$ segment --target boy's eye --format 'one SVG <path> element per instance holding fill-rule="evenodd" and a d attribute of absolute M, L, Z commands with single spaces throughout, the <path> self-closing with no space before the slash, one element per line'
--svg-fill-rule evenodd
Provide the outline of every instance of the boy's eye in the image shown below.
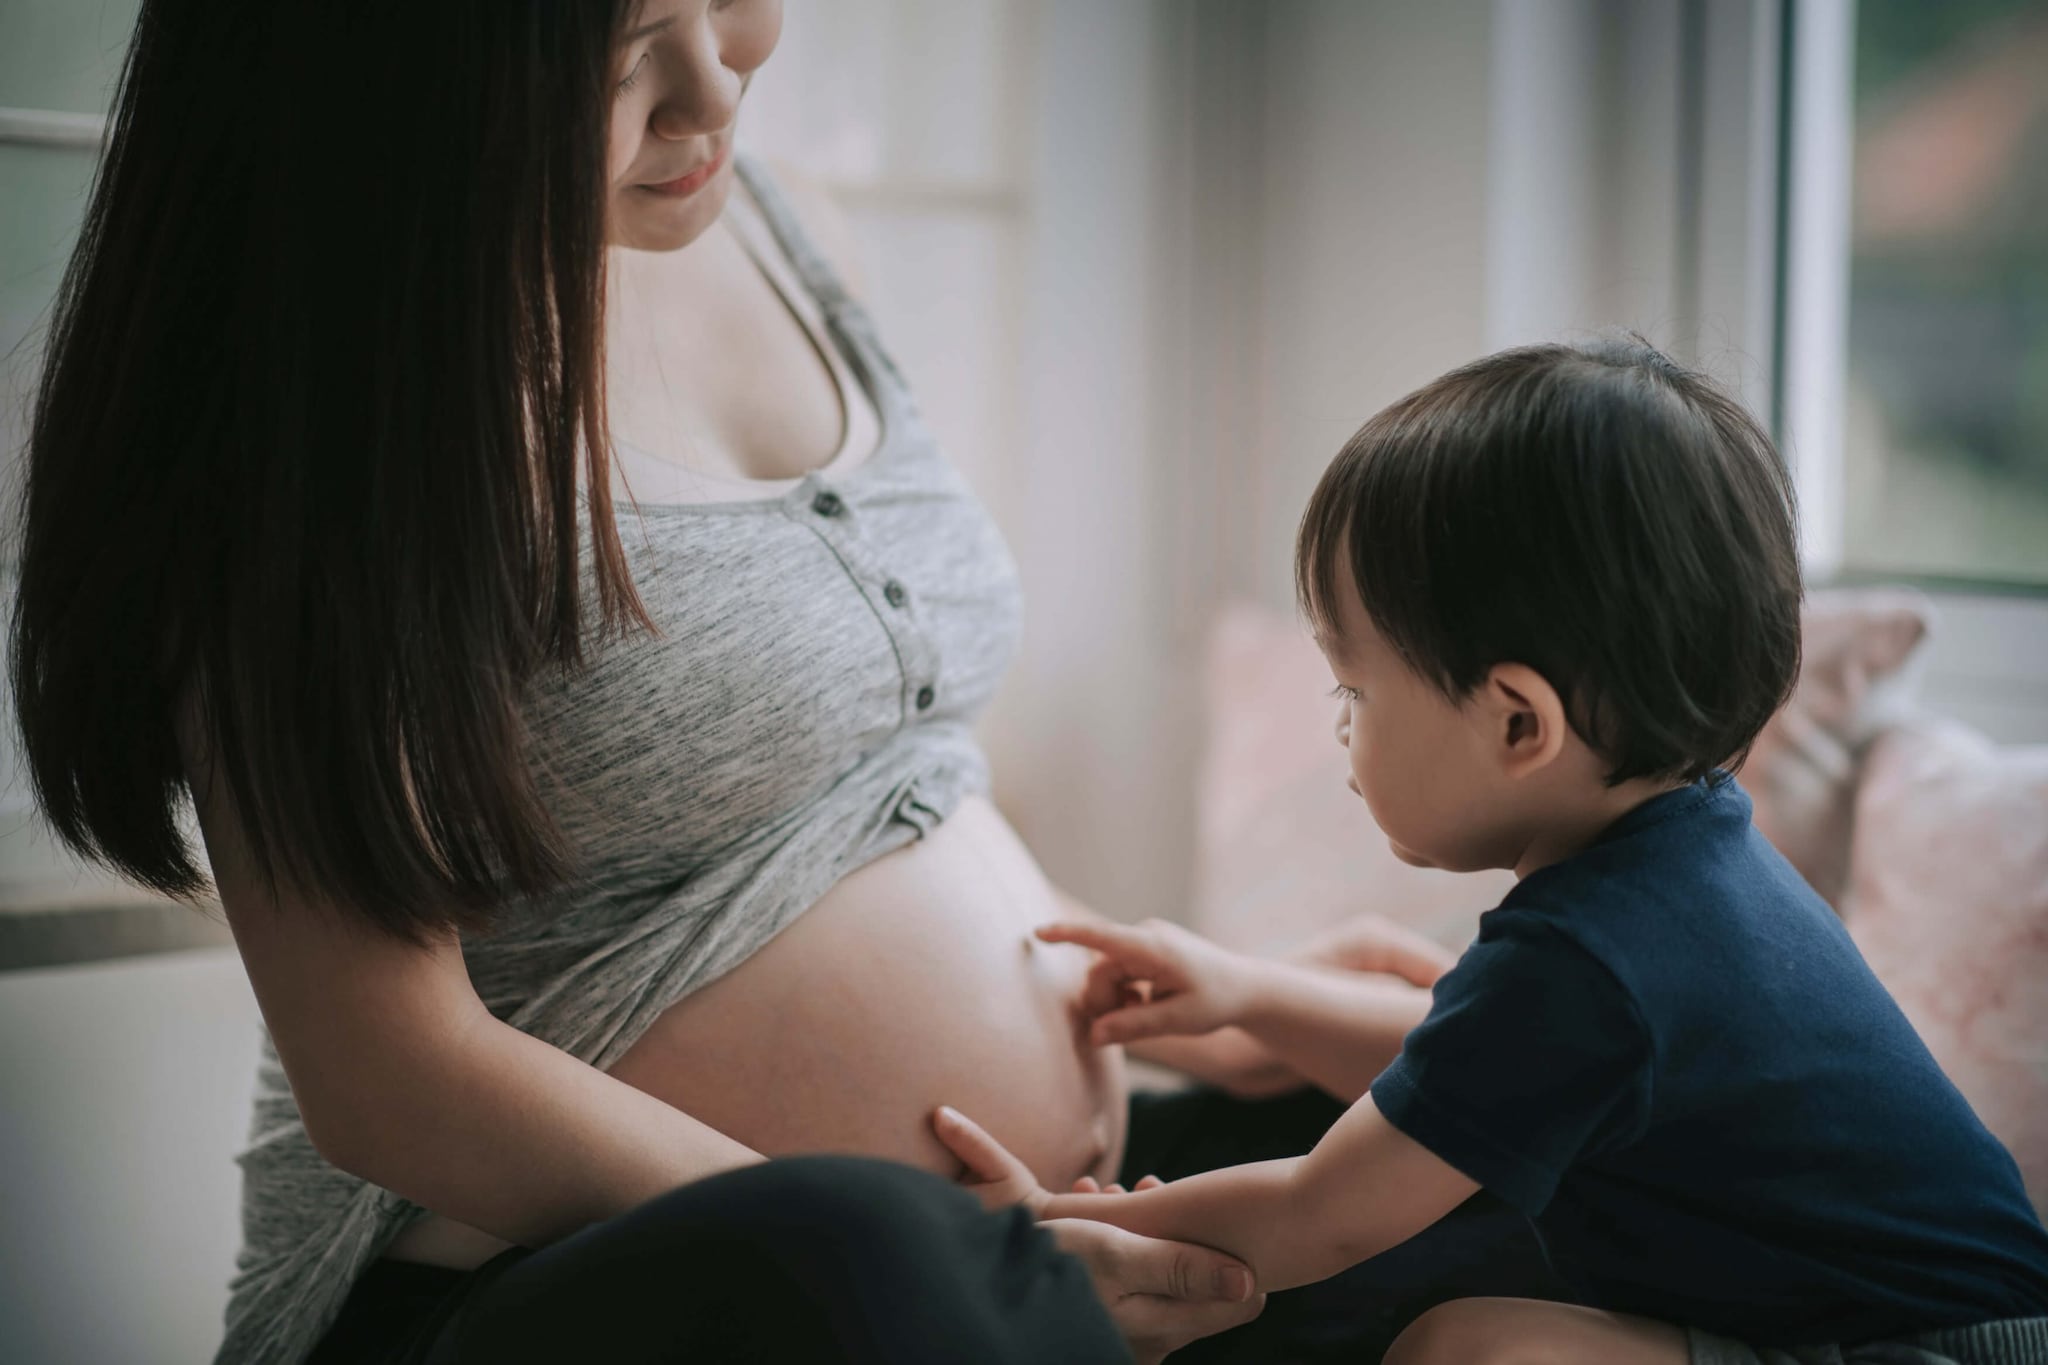
<path fill-rule="evenodd" d="M 1332 690 L 1330 695 L 1334 698 L 1350 701 L 1356 701 L 1361 699 L 1358 690 L 1352 687 L 1339 683 Z"/>

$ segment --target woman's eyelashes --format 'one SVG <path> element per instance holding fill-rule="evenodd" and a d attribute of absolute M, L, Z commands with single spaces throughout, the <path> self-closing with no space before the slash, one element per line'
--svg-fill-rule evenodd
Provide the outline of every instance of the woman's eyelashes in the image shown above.
<path fill-rule="evenodd" d="M 1362 699 L 1360 692 L 1355 688 L 1339 683 L 1331 691 L 1329 695 L 1334 698 L 1347 701 L 1358 701 Z"/>
<path fill-rule="evenodd" d="M 631 90 L 638 82 L 640 74 L 648 59 L 648 54 L 643 52 L 626 75 L 617 83 L 616 90 L 617 95 L 623 95 Z"/>

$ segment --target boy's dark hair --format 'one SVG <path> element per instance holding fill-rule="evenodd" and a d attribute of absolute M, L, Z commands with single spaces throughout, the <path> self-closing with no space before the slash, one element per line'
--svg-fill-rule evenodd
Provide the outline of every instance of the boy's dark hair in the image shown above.
<path fill-rule="evenodd" d="M 1559 693 L 1574 729 L 1607 761 L 1610 785 L 1640 777 L 1692 780 L 1740 763 L 1759 730 L 1787 697 L 1799 668 L 1801 587 L 1792 483 L 1768 435 L 1732 397 L 1636 337 L 1508 350 L 1457 369 L 1379 412 L 1354 435 L 1323 476 L 1304 514 L 1296 549 L 1297 595 L 1313 626 L 1332 636 L 1347 565 L 1368 617 L 1409 666 L 1457 703 L 1499 662 L 1535 668 Z"/>

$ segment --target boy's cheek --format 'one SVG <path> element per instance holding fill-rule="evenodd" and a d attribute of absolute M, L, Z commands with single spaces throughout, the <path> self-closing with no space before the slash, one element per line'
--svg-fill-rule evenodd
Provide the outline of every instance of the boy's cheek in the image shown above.
<path fill-rule="evenodd" d="M 1361 765 L 1355 768 L 1349 782 L 1352 790 L 1361 796 L 1374 823 L 1387 840 L 1390 849 L 1401 862 L 1419 868 L 1434 868 L 1442 865 L 1441 860 L 1430 856 L 1415 845 L 1434 845 L 1436 831 L 1422 827 L 1430 823 L 1427 812 L 1418 806 L 1419 784 L 1405 780 L 1399 772 L 1369 771 Z"/>
<path fill-rule="evenodd" d="M 1399 861 L 1410 866 L 1426 869 L 1436 868 L 1438 864 L 1426 857 L 1406 847 L 1397 841 L 1389 839 L 1389 847 Z"/>

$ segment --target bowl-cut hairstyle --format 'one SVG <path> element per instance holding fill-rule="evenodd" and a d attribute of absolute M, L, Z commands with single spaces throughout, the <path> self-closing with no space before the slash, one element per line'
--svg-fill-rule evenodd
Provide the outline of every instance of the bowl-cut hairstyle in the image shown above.
<path fill-rule="evenodd" d="M 1758 732 L 1786 699 L 1799 670 L 1801 585 L 1793 484 L 1769 436 L 1739 401 L 1634 336 L 1510 349 L 1452 371 L 1379 412 L 1352 437 L 1319 481 L 1300 525 L 1295 562 L 1298 601 L 1319 634 L 1334 635 L 1340 593 L 1354 591 L 1375 628 L 1411 669 L 1456 703 L 1469 696 L 1495 665 L 1514 661 L 1536 670 L 1559 692 L 1574 730 L 1606 761 L 1611 785 L 1636 778 L 1695 780 L 1740 763 Z"/>

